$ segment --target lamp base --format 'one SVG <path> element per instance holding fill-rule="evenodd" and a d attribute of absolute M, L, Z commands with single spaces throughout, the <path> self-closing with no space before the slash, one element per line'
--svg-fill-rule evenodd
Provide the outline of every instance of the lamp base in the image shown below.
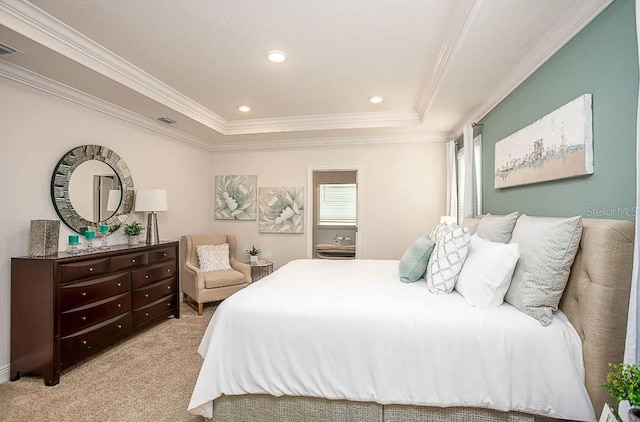
<path fill-rule="evenodd" d="M 155 212 L 150 212 L 148 216 L 148 221 L 146 233 L 146 244 L 155 244 L 159 243 L 159 236 L 157 222 L 157 216 Z"/>

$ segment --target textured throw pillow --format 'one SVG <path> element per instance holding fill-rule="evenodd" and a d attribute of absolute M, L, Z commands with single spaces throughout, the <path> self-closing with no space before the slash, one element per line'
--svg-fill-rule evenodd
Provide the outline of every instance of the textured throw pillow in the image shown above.
<path fill-rule="evenodd" d="M 494 216 L 490 214 L 485 215 L 479 222 L 475 233 L 482 238 L 491 242 L 508 243 L 510 241 L 514 227 L 518 218 L 518 212 L 514 212 L 504 216 Z"/>
<path fill-rule="evenodd" d="M 518 245 L 514 243 L 506 244 L 488 241 L 483 239 L 477 235 L 472 235 L 470 242 L 469 251 L 455 286 L 456 290 L 465 298 L 466 302 L 481 309 L 494 308 L 502 304 L 506 292 L 510 285 L 513 273 L 520 254 Z"/>
<path fill-rule="evenodd" d="M 461 228 L 456 225 L 449 225 L 440 233 L 427 267 L 426 278 L 427 286 L 430 292 L 438 294 L 445 294 L 450 293 L 454 289 L 457 278 L 461 270 L 467 255 L 470 238 L 469 231 L 465 228 Z"/>
<path fill-rule="evenodd" d="M 452 223 L 439 223 L 433 230 L 430 235 L 430 237 L 433 241 L 437 243 L 442 237 L 445 233 L 449 231 L 452 226 L 457 227 L 458 226 Z"/>
<path fill-rule="evenodd" d="M 199 265 L 201 270 L 207 272 L 212 271 L 227 270 L 231 269 L 229 258 L 229 243 L 214 245 L 198 245 L 196 249 Z"/>
<path fill-rule="evenodd" d="M 400 280 L 403 282 L 415 282 L 424 276 L 430 256 L 431 256 L 435 243 L 429 236 L 423 236 L 415 241 L 404 253 L 400 261 L 399 266 Z"/>
<path fill-rule="evenodd" d="M 553 312 L 556 311 L 567 282 L 572 264 L 579 245 L 582 233 L 582 220 L 579 216 L 568 218 L 534 218 L 522 215 L 517 222 L 512 235 L 511 243 L 518 243 L 520 250 L 520 258 L 517 264 L 513 275 L 511 284 L 505 296 L 505 300 L 521 311 L 537 319 L 544 327 L 551 322 Z"/>

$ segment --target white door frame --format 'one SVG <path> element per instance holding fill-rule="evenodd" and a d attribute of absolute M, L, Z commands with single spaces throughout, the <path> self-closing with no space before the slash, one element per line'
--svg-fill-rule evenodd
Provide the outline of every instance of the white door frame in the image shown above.
<path fill-rule="evenodd" d="M 313 175 L 314 171 L 356 171 L 357 195 L 357 226 L 355 242 L 356 250 L 355 258 L 358 259 L 362 257 L 362 239 L 364 231 L 362 221 L 362 165 L 344 165 L 342 166 L 308 166 L 308 172 L 306 218 L 305 228 L 307 235 L 307 258 L 313 258 L 313 235 L 314 221 L 313 210 L 315 205 L 313 201 L 315 188 L 313 182 Z"/>

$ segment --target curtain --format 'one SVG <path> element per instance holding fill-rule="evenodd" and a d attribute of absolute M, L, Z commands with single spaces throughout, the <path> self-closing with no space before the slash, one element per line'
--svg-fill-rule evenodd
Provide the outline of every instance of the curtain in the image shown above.
<path fill-rule="evenodd" d="M 456 145 L 455 141 L 449 141 L 446 145 L 446 209 L 445 216 L 452 218 L 456 218 L 458 209 L 457 192 L 457 184 L 456 161 Z"/>
<path fill-rule="evenodd" d="M 475 152 L 473 132 L 473 125 L 466 125 L 463 130 L 463 140 L 465 173 L 464 182 L 464 218 L 472 218 L 476 216 L 478 212 L 477 205 L 477 186 L 478 182 L 475 169 Z"/>
<path fill-rule="evenodd" d="M 634 259 L 632 277 L 631 292 L 630 296 L 624 359 L 624 363 L 636 363 L 640 362 L 640 357 L 638 352 L 637 341 L 640 334 L 638 320 L 640 316 L 638 312 L 638 284 L 640 257 L 639 247 L 640 237 L 638 226 L 639 220 L 636 212 L 635 224 L 636 224 L 634 251 Z M 636 128 L 636 210 L 640 210 L 640 185 L 638 182 L 638 176 L 640 173 L 640 91 L 638 94 L 638 110 Z M 640 45 L 640 34 L 637 29 L 640 24 L 640 0 L 636 0 L 636 33 L 638 45 Z M 626 422 L 629 406 L 626 402 L 619 405 L 619 413 L 623 420 Z M 600 412 L 600 409 L 595 410 Z"/>

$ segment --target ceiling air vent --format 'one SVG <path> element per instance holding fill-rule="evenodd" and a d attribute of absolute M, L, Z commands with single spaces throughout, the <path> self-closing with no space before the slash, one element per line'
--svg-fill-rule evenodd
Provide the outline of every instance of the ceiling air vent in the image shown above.
<path fill-rule="evenodd" d="M 1 42 L 0 43 L 0 56 L 5 55 L 13 54 L 18 52 L 21 53 L 23 53 L 22 52 L 12 47 Z"/>
<path fill-rule="evenodd" d="M 168 117 L 157 117 L 157 120 L 163 123 L 168 124 L 174 124 L 178 122 Z"/>

